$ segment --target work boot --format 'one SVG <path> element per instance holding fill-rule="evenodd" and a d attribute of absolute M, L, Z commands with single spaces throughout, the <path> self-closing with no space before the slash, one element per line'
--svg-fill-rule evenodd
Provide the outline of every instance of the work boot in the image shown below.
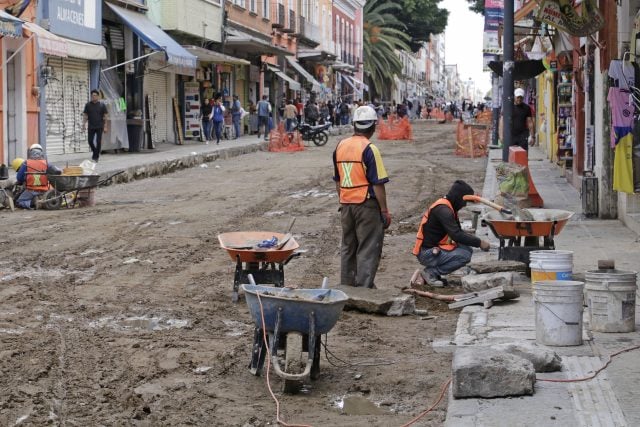
<path fill-rule="evenodd" d="M 423 277 L 425 281 L 426 284 L 433 287 L 444 287 L 444 284 L 442 280 L 436 275 L 432 272 L 428 272 Z"/>

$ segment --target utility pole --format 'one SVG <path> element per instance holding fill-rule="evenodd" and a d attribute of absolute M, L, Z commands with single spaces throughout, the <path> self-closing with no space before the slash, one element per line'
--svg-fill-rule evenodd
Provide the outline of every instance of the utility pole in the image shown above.
<path fill-rule="evenodd" d="M 512 143 L 512 124 L 514 82 L 513 78 L 514 60 L 514 1 L 510 0 L 504 2 L 504 20 L 503 51 L 504 55 L 503 62 L 503 91 L 502 98 L 503 120 L 503 147 L 502 158 L 503 162 L 508 162 L 509 148 Z"/>

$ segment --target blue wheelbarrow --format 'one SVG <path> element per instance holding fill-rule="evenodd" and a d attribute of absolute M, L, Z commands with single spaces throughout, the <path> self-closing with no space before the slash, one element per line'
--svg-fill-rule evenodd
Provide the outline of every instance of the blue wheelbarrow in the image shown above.
<path fill-rule="evenodd" d="M 263 337 L 263 330 L 267 334 L 271 362 L 277 375 L 284 379 L 284 393 L 297 394 L 308 377 L 314 380 L 318 378 L 321 346 L 321 335 L 329 332 L 336 323 L 348 299 L 343 291 L 328 289 L 326 277 L 322 289 L 306 289 L 280 288 L 253 284 L 242 284 L 248 306 L 255 324 L 251 363 L 249 367 L 252 374 L 257 376 L 261 374 L 267 350 Z M 280 364 L 284 356 L 284 369 Z M 253 282 L 252 276 L 249 281 Z"/>

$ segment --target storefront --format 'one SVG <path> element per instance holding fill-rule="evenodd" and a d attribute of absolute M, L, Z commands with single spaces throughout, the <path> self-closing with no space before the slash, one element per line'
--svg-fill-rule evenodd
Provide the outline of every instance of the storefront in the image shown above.
<path fill-rule="evenodd" d="M 110 134 L 106 135 L 109 146 L 116 148 L 128 148 L 132 151 L 137 151 L 141 148 L 152 147 L 157 143 L 172 142 L 182 143 L 185 136 L 184 118 L 185 114 L 179 107 L 181 85 L 184 76 L 194 76 L 196 68 L 196 57 L 188 52 L 171 37 L 146 17 L 144 13 L 107 3 L 105 9 L 105 43 L 109 49 L 108 64 L 102 68 L 101 83 L 109 89 L 107 103 L 110 115 L 126 116 L 125 123 L 117 119 L 117 127 L 112 125 Z M 122 141 L 122 126 L 126 126 L 128 145 Z"/>
<path fill-rule="evenodd" d="M 41 109 L 41 127 L 46 130 L 41 135 L 41 145 L 45 145 L 49 154 L 59 154 L 89 151 L 86 133 L 81 119 L 84 106 L 90 98 L 91 82 L 98 82 L 98 76 L 97 62 L 106 59 L 106 51 L 102 44 L 102 13 L 101 2 L 97 0 L 87 0 L 83 2 L 70 2 L 62 0 L 52 0 L 43 5 L 43 19 L 48 20 L 49 32 L 34 24 L 27 24 L 28 30 L 37 35 L 39 49 L 42 54 L 41 77 L 44 96 Z"/>

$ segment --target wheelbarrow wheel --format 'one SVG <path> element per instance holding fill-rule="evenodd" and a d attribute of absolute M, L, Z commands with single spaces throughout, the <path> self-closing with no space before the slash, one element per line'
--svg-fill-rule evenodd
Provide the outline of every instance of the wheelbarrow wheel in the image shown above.
<path fill-rule="evenodd" d="M 57 210 L 61 208 L 62 202 L 62 196 L 59 192 L 54 189 L 46 191 L 42 197 L 42 203 L 44 208 L 48 210 Z"/>
<path fill-rule="evenodd" d="M 285 358 L 285 368 L 287 373 L 292 374 L 299 374 L 304 371 L 306 360 L 304 360 L 303 345 L 303 335 L 296 332 L 289 332 L 286 337 Z M 283 392 L 289 394 L 295 394 L 299 393 L 303 385 L 303 382 L 299 380 L 289 380 L 285 379 L 284 381 Z"/>

